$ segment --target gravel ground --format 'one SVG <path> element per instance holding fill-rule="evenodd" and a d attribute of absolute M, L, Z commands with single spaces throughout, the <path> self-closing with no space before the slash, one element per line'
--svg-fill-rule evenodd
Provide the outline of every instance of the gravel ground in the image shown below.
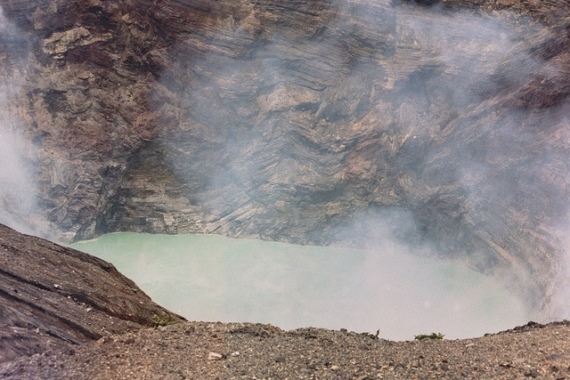
<path fill-rule="evenodd" d="M 270 325 L 187 322 L 110 337 L 62 351 L 47 352 L 0 365 L 0 378 L 5 379 L 362 379 L 515 379 L 519 378 L 570 379 L 570 322 L 565 321 L 546 325 L 531 323 L 505 332 L 467 340 L 436 340 L 397 342 L 384 340 L 371 334 L 310 328 L 285 331 Z"/>

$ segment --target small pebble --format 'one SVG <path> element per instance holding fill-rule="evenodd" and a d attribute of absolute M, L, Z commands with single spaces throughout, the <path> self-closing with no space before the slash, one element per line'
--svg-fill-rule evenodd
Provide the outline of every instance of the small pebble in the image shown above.
<path fill-rule="evenodd" d="M 525 376 L 534 378 L 538 377 L 538 373 L 537 369 L 533 368 L 530 369 L 530 370 L 525 373 Z"/>
<path fill-rule="evenodd" d="M 223 355 L 220 354 L 215 352 L 210 352 L 208 355 L 208 360 L 219 360 L 223 358 Z"/>

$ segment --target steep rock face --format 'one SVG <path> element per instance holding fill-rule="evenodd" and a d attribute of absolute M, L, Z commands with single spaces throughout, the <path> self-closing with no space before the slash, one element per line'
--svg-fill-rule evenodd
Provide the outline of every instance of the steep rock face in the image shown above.
<path fill-rule="evenodd" d="M 357 1 L 258 2 L 204 1 L 127 1 L 119 3 L 95 0 L 5 1 L 1 3 L 10 33 L 3 35 L 1 57 L 3 81 L 11 95 L 4 98 L 4 113 L 28 144 L 22 150 L 23 160 L 37 179 L 34 195 L 40 212 L 30 206 L 26 216 L 14 207 L 14 194 L 4 204 L 24 224 L 31 224 L 42 233 L 56 233 L 60 239 L 73 240 L 117 230 L 176 233 L 203 232 L 317 244 L 361 244 L 387 225 L 395 224 L 395 234 L 415 244 L 431 243 L 442 256 L 465 257 L 482 270 L 507 268 L 538 304 L 549 303 L 550 292 L 560 275 L 557 260 L 565 254 L 560 234 L 567 226 L 569 136 L 567 129 L 570 57 L 568 53 L 568 7 L 564 2 L 474 1 L 421 2 Z M 399 226 L 400 219 L 411 219 L 406 228 Z"/>
<path fill-rule="evenodd" d="M 0 362 L 10 361 L 23 355 L 30 355 L 51 349 L 68 348 L 109 335 L 127 332 L 166 321 L 174 322 L 184 320 L 157 305 L 130 280 L 120 274 L 111 264 L 86 254 L 34 237 L 23 235 L 5 226 L 0 224 L 0 321 Z"/>

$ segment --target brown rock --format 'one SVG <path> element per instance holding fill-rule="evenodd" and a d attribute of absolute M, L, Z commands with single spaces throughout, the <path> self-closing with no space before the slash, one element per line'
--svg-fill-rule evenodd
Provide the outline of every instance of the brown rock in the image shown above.
<path fill-rule="evenodd" d="M 113 265 L 92 256 L 34 237 L 23 235 L 0 224 L 0 327 L 0 363 L 26 355 L 58 349 L 68 348 L 114 334 L 123 333 L 154 325 L 161 321 L 177 322 L 184 319 L 157 305 L 130 280 L 120 274 Z"/>

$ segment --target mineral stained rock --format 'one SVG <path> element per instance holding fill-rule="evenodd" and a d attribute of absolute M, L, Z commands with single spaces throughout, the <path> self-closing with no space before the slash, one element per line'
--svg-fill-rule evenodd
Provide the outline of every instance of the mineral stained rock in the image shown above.
<path fill-rule="evenodd" d="M 568 95 L 570 91 L 569 6 L 566 1 L 470 0 L 427 1 L 349 0 L 274 1 L 132 0 L 117 2 L 94 0 L 1 0 L 0 72 L 4 96 L 0 97 L 5 132 L 18 135 L 17 161 L 34 181 L 14 184 L 31 193 L 25 202 L 18 202 L 27 192 L 3 191 L 3 207 L 17 223 L 66 241 L 88 238 L 107 232 L 123 230 L 159 233 L 216 233 L 312 244 L 359 244 L 374 238 L 378 230 L 391 225 L 396 236 L 418 246 L 429 245 L 442 256 L 463 257 L 480 270 L 502 272 L 509 283 L 521 285 L 535 306 L 553 311 L 557 304 L 552 290 L 564 279 L 558 260 L 565 255 L 561 237 L 568 225 L 569 168 Z"/>
<path fill-rule="evenodd" d="M 117 334 L 137 330 L 142 327 L 184 320 L 157 305 L 130 280 L 123 276 L 109 263 L 84 253 L 60 246 L 40 238 L 24 235 L 0 224 L 0 363 L 16 359 L 21 356 L 58 349 L 70 349 L 79 344 Z"/>

